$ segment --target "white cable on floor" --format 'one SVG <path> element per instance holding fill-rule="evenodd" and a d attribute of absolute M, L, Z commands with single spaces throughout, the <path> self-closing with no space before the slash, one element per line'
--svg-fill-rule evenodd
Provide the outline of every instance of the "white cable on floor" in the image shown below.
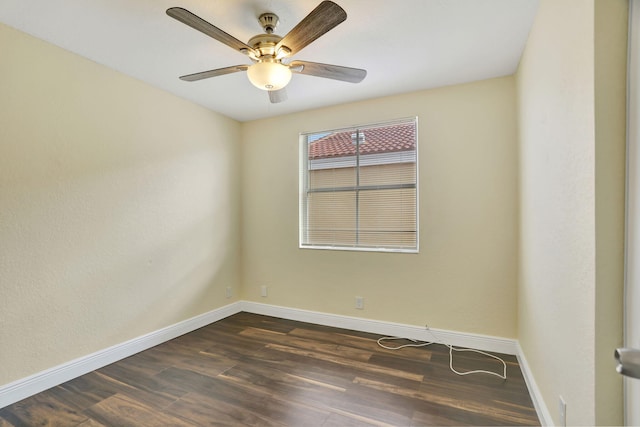
<path fill-rule="evenodd" d="M 506 364 L 504 360 L 499 357 L 479 350 L 464 348 L 456 348 L 451 345 L 441 343 L 435 334 L 429 329 L 427 330 L 436 338 L 437 342 L 421 342 L 417 340 L 398 337 L 383 337 L 377 340 L 378 345 L 383 348 L 391 350 L 397 350 L 408 347 L 424 347 L 432 344 L 437 343 L 447 346 L 449 349 L 449 364 L 451 371 L 460 376 L 474 374 L 483 373 L 493 375 L 505 380 L 507 379 L 506 368 Z M 460 372 L 454 369 L 453 364 L 453 351 L 462 352 L 473 352 L 488 356 L 498 360 L 503 364 L 503 375 L 495 372 L 482 370 L 475 370 L 463 372 Z M 383 344 L 383 341 L 388 341 L 391 340 L 410 340 L 412 343 L 391 347 Z"/>

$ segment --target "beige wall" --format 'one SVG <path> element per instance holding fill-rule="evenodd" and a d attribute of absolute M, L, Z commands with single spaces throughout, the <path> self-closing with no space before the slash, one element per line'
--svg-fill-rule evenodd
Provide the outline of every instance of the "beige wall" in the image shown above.
<path fill-rule="evenodd" d="M 625 48 L 625 31 L 616 28 L 606 41 L 601 38 L 617 24 L 624 28 L 626 1 L 595 1 L 542 0 L 517 76 L 519 117 L 520 161 L 520 234 L 519 339 L 538 385 L 555 423 L 560 423 L 557 410 L 559 395 L 567 402 L 567 421 L 568 425 L 618 424 L 622 422 L 620 381 L 613 370 L 611 352 L 621 337 L 624 156 L 624 79 Z"/>
<path fill-rule="evenodd" d="M 300 113 L 243 124 L 242 250 L 244 299 L 289 307 L 417 325 L 428 324 L 436 328 L 508 337 L 516 337 L 517 223 L 517 153 L 514 78 L 507 77 L 471 84 L 426 91 Z M 300 132 L 318 131 L 418 115 L 419 162 L 420 254 L 406 254 L 311 250 L 298 248 L 298 136 Z M 365 297 L 365 310 L 355 310 L 355 295 Z M 260 298 L 260 284 L 269 286 L 269 297 Z"/>
<path fill-rule="evenodd" d="M 228 303 L 224 289 L 239 286 L 239 241 L 238 154 L 240 124 L 0 24 L 0 258 L 0 384 L 4 384 L 175 323 Z"/>

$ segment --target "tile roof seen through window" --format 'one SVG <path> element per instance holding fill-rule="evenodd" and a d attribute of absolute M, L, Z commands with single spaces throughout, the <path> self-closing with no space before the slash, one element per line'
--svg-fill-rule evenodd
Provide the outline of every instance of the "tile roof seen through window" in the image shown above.
<path fill-rule="evenodd" d="M 360 130 L 361 135 L 364 134 L 363 142 L 359 144 L 359 150 L 361 155 L 371 154 L 397 152 L 415 150 L 416 128 L 414 123 L 404 123 Z M 355 131 L 348 131 L 332 133 L 314 141 L 309 143 L 308 155 L 311 160 L 315 159 L 332 158 L 347 156 L 354 156 L 356 153 L 356 145 L 353 140 L 353 136 L 355 136 Z"/>

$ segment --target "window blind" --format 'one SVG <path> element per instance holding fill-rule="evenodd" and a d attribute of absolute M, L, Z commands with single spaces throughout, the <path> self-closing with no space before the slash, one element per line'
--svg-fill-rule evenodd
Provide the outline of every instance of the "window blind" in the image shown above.
<path fill-rule="evenodd" d="M 418 248 L 418 213 L 417 120 L 413 118 L 396 121 L 336 130 L 300 134 L 300 248 L 344 249 L 417 252 Z"/>

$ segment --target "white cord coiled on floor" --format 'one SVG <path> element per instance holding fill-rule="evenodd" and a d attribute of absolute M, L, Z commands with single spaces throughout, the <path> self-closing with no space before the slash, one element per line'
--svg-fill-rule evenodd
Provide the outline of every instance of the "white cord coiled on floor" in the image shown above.
<path fill-rule="evenodd" d="M 451 371 L 460 376 L 483 373 L 493 375 L 505 380 L 507 379 L 507 375 L 506 371 L 507 369 L 505 361 L 499 357 L 480 350 L 464 348 L 456 348 L 452 345 L 444 344 L 440 342 L 422 342 L 417 340 L 398 337 L 381 337 L 377 342 L 380 347 L 391 350 L 397 350 L 408 347 L 424 347 L 432 344 L 437 343 L 447 346 L 449 349 L 449 364 Z M 502 363 L 503 367 L 503 372 L 502 374 L 490 371 L 482 370 L 475 370 L 463 372 L 457 371 L 453 366 L 453 351 L 460 352 L 474 352 L 496 359 Z M 408 340 L 412 342 L 393 347 L 383 344 L 384 341 L 389 341 L 392 340 Z M 428 330 L 438 341 L 437 336 L 430 330 Z"/>

